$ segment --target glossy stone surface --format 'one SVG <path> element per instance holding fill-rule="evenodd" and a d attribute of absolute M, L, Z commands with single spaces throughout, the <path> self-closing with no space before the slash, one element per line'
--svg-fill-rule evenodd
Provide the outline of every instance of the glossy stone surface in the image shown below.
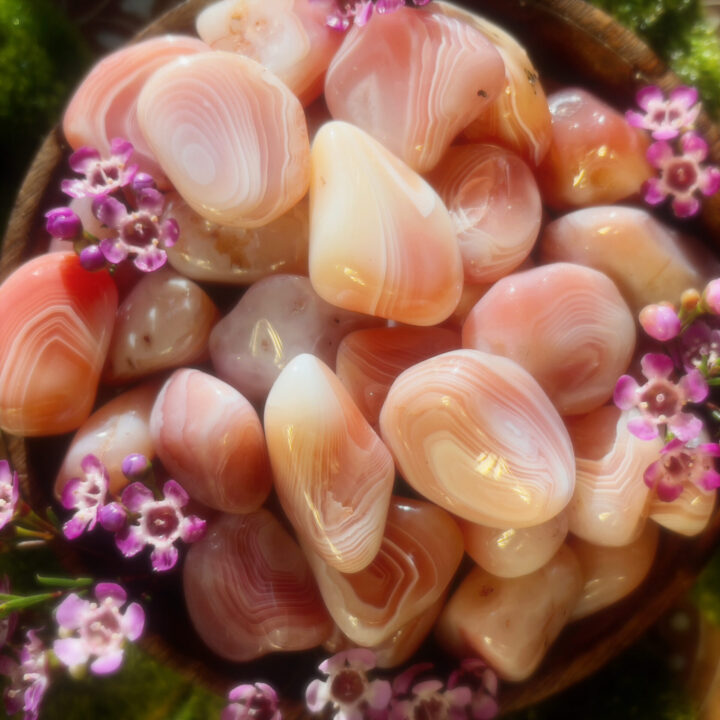
<path fill-rule="evenodd" d="M 60 434 L 77 429 L 90 415 L 113 327 L 118 300 L 115 284 L 107 271 L 89 273 L 82 268 L 74 252 L 55 252 L 36 257 L 16 269 L 0 286 L 0 429 L 14 435 L 37 436 Z"/>
<path fill-rule="evenodd" d="M 163 187 L 167 187 L 167 180 L 140 128 L 137 115 L 137 101 L 143 86 L 153 73 L 164 65 L 180 57 L 209 51 L 208 46 L 195 37 L 176 35 L 166 35 L 146 40 L 115 51 L 95 64 L 73 95 L 63 117 L 63 132 L 69 144 L 76 150 L 84 146 L 96 147 L 104 156 L 109 154 L 112 139 L 120 137 L 130 140 L 135 150 L 130 162 L 138 165 L 141 171 L 151 174 Z"/>
<path fill-rule="evenodd" d="M 627 430 L 628 415 L 613 406 L 606 406 L 584 416 L 565 419 L 575 449 L 576 463 L 576 490 L 568 509 L 570 532 L 593 544 L 613 547 L 626 545 L 634 541 L 642 531 L 649 510 L 650 492 L 643 480 L 643 472 L 658 456 L 663 443 L 658 439 L 650 441 L 638 439 Z"/>
<path fill-rule="evenodd" d="M 326 18 L 334 7 L 332 0 L 222 0 L 206 7 L 196 18 L 197 33 L 212 49 L 239 53 L 257 61 L 278 76 L 305 105 L 310 102 L 322 92 L 325 71 L 344 36 L 326 25 Z"/>
<path fill-rule="evenodd" d="M 312 149 L 312 175 L 310 193 L 310 278 L 316 292 L 327 301 L 340 307 L 414 325 L 433 325 L 447 318 L 457 305 L 462 287 L 462 263 L 451 219 L 440 198 L 426 182 L 365 132 L 345 122 L 330 122 L 317 132 Z M 380 25 L 391 16 L 379 18 Z"/>
<path fill-rule="evenodd" d="M 638 539 L 626 546 L 614 548 L 604 547 L 590 544 L 576 537 L 571 537 L 569 544 L 578 559 L 582 570 L 584 585 L 580 599 L 572 615 L 574 621 L 598 611 L 620 600 L 637 588 L 647 575 L 653 563 L 658 542 L 659 533 L 657 526 L 652 523 L 648 523 Z"/>
<path fill-rule="evenodd" d="M 396 469 L 390 453 L 365 419 L 340 381 L 323 362 L 308 354 L 300 354 L 290 361 L 272 386 L 265 405 L 264 424 L 277 494 L 284 510 L 304 547 L 310 549 L 331 566 L 341 572 L 352 573 L 367 567 L 380 549 Z"/>
<path fill-rule="evenodd" d="M 571 550 L 564 545 L 549 563 L 532 574 L 516 578 L 498 578 L 479 568 L 473 569 L 450 599 L 440 617 L 436 631 L 437 638 L 451 652 L 460 657 L 481 655 L 501 678 L 515 682 L 525 680 L 536 670 L 548 648 L 568 621 L 582 591 L 583 579 L 579 563 Z"/>
<path fill-rule="evenodd" d="M 400 373 L 419 362 L 434 356 L 460 347 L 460 335 L 451 329 L 398 327 L 361 329 L 345 336 L 338 347 L 336 362 L 337 375 L 367 420 L 373 427 L 377 427 L 381 409 L 391 385 Z"/>
<path fill-rule="evenodd" d="M 474 522 L 501 529 L 526 527 L 543 523 L 558 514 L 569 502 L 575 486 L 574 458 L 571 442 L 560 416 L 535 380 L 512 360 L 474 350 L 457 350 L 421 362 L 400 375 L 391 388 L 380 416 L 381 435 L 394 455 L 401 474 L 419 493 L 458 516 Z"/>
<path fill-rule="evenodd" d="M 327 303 L 316 294 L 307 278 L 293 275 L 278 275 L 258 281 L 245 293 L 233 310 L 218 323 L 210 337 L 210 351 L 214 368 L 220 377 L 235 387 L 253 403 L 262 402 L 276 378 L 291 359 L 304 352 L 312 353 L 333 369 L 338 345 L 346 334 L 357 329 L 375 325 L 379 322 L 373 318 L 337 308 Z"/>
<path fill-rule="evenodd" d="M 269 495 L 272 481 L 262 425 L 254 408 L 237 390 L 213 376 L 198 370 L 182 369 L 173 373 L 161 390 L 154 405 L 150 419 L 150 433 L 158 455 L 171 476 L 181 484 L 191 497 L 210 507 L 230 513 L 244 513 L 258 509 Z"/>
<path fill-rule="evenodd" d="M 449 210 L 460 245 L 466 283 L 485 283 L 495 281 L 518 267 L 529 254 L 538 236 L 542 214 L 541 200 L 537 184 L 530 169 L 518 155 L 495 145 L 477 144 L 451 147 L 428 177 L 428 181 L 432 184 Z"/>
<path fill-rule="evenodd" d="M 112 382 L 124 382 L 140 378 L 155 372 L 197 362 L 206 357 L 210 332 L 218 318 L 218 311 L 206 293 L 195 283 L 169 269 L 165 268 L 146 275 L 138 282 L 119 307 L 103 379 Z"/>
<path fill-rule="evenodd" d="M 653 496 L 650 501 L 648 512 L 652 520 L 671 531 L 686 536 L 695 536 L 703 532 L 709 523 L 717 501 L 717 491 L 706 493 L 688 482 L 683 490 L 682 494 L 672 502 L 664 502 Z"/>
<path fill-rule="evenodd" d="M 480 299 L 468 316 L 463 327 L 463 346 L 505 356 L 519 363 L 537 380 L 562 415 L 586 413 L 602 405 L 611 398 L 618 378 L 628 369 L 635 348 L 636 332 L 633 315 L 614 284 L 607 276 L 590 268 L 568 263 L 553 263 L 502 278 Z"/>
<path fill-rule="evenodd" d="M 332 624 L 323 605 L 310 569 L 300 548 L 268 510 L 261 509 L 246 515 L 224 515 L 209 524 L 205 537 L 190 547 L 183 565 L 183 584 L 186 604 L 192 622 L 199 635 L 212 651 L 224 658 L 237 662 L 245 662 L 271 652 L 309 649 L 322 643 L 332 633 Z"/>
<path fill-rule="evenodd" d="M 311 552 L 307 554 L 327 608 L 340 630 L 361 647 L 374 647 L 386 641 L 413 619 L 433 606 L 443 594 L 458 567 L 463 553 L 461 533 L 451 516 L 441 509 L 426 502 L 396 497 L 391 502 L 384 538 L 379 553 L 368 567 L 357 573 L 343 574 L 332 568 Z"/>
<path fill-rule="evenodd" d="M 497 51 L 480 32 L 453 18 L 409 8 L 402 8 L 386 15 L 376 14 L 366 26 L 352 26 L 326 72 L 325 97 L 332 116 L 360 127 L 418 172 L 426 172 L 436 165 L 456 135 L 486 109 L 502 90 L 504 83 L 504 65 Z"/>
<path fill-rule="evenodd" d="M 552 140 L 550 148 L 538 170 L 538 178 L 544 201 L 555 209 L 571 208 L 613 203 L 639 193 L 644 182 L 654 174 L 645 156 L 649 142 L 643 132 L 630 126 L 620 113 L 587 91 L 577 88 L 567 88 L 551 94 L 548 99 L 552 120 Z"/>
<path fill-rule="evenodd" d="M 243 227 L 256 227 L 266 224 L 285 213 L 305 195 L 309 184 L 310 158 L 306 123 L 300 102 L 276 76 L 255 61 L 232 53 L 210 52 L 187 57 L 162 67 L 146 84 L 138 100 L 138 118 L 143 132 L 160 165 L 180 195 L 198 214 L 215 223 Z"/>

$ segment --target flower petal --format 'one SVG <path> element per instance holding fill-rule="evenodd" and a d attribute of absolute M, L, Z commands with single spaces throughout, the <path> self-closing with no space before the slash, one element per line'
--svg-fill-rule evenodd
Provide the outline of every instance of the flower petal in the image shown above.
<path fill-rule="evenodd" d="M 675 198 L 672 202 L 672 209 L 677 218 L 685 218 L 694 216 L 700 210 L 700 203 L 698 199 L 692 196 L 688 196 L 683 198 Z"/>
<path fill-rule="evenodd" d="M 68 540 L 73 540 L 80 536 L 86 529 L 90 520 L 85 513 L 78 511 L 74 516 L 63 525 L 63 533 Z"/>
<path fill-rule="evenodd" d="M 699 188 L 706 197 L 714 194 L 720 189 L 720 171 L 717 167 L 711 166 L 706 168 L 701 172 L 699 182 Z"/>
<path fill-rule="evenodd" d="M 459 686 L 458 687 L 445 691 L 445 696 L 449 699 L 452 706 L 457 706 L 461 707 L 470 703 L 472 699 L 472 692 L 469 687 Z"/>
<path fill-rule="evenodd" d="M 385 709 L 389 704 L 392 697 L 392 687 L 389 681 L 376 679 L 369 683 L 366 693 L 366 699 L 368 703 L 373 709 L 380 710 Z"/>
<path fill-rule="evenodd" d="M 142 634 L 145 622 L 145 613 L 142 607 L 137 603 L 131 603 L 127 608 L 123 616 L 122 625 L 125 636 L 131 641 L 137 640 Z"/>
<path fill-rule="evenodd" d="M 112 264 L 118 264 L 124 261 L 128 255 L 128 246 L 120 237 L 116 236 L 115 237 L 103 238 L 98 245 L 102 254 L 107 261 Z"/>
<path fill-rule="evenodd" d="M 658 437 L 659 432 L 656 426 L 646 418 L 642 417 L 637 417 L 630 420 L 627 425 L 628 431 L 637 437 L 643 440 L 650 440 Z"/>
<path fill-rule="evenodd" d="M 306 690 L 305 697 L 306 704 L 309 710 L 313 713 L 317 713 L 321 711 L 330 699 L 328 683 L 315 678 L 308 686 Z"/>
<path fill-rule="evenodd" d="M 645 377 L 649 380 L 657 378 L 664 379 L 669 377 L 674 368 L 674 364 L 671 358 L 665 354 L 657 353 L 646 353 L 641 359 L 641 369 Z"/>
<path fill-rule="evenodd" d="M 669 96 L 671 102 L 680 104 L 685 110 L 689 110 L 698 100 L 698 92 L 696 88 L 688 86 L 680 86 L 672 91 Z"/>
<path fill-rule="evenodd" d="M 107 196 L 102 196 L 94 201 L 92 207 L 93 215 L 102 223 L 108 227 L 113 228 L 119 228 L 128 217 L 127 208 L 115 198 Z"/>
<path fill-rule="evenodd" d="M 182 486 L 174 480 L 170 479 L 163 484 L 163 494 L 165 499 L 178 508 L 184 507 L 189 501 L 189 496 Z"/>
<path fill-rule="evenodd" d="M 682 494 L 683 488 L 682 483 L 675 483 L 668 481 L 667 476 L 663 474 L 663 478 L 656 485 L 657 498 L 664 502 L 671 502 L 678 498 Z"/>
<path fill-rule="evenodd" d="M 72 593 L 65 598 L 56 609 L 56 619 L 60 627 L 69 630 L 76 630 L 81 624 L 85 613 L 90 603 L 80 597 L 76 594 Z"/>
<path fill-rule="evenodd" d="M 712 491 L 720 487 L 720 474 L 713 469 L 710 469 L 703 474 L 697 481 L 697 486 L 708 492 Z"/>
<path fill-rule="evenodd" d="M 661 169 L 674 157 L 674 153 L 670 144 L 664 141 L 658 141 L 650 145 L 646 153 L 647 160 L 654 167 Z"/>
<path fill-rule="evenodd" d="M 78 477 L 74 477 L 67 482 L 63 488 L 61 495 L 61 503 L 65 509 L 75 509 L 77 506 L 77 500 L 76 493 L 84 481 Z"/>
<path fill-rule="evenodd" d="M 165 198 L 163 194 L 154 188 L 144 188 L 137 193 L 137 201 L 138 209 L 143 210 L 153 215 L 159 215 L 162 213 L 165 203 Z"/>
<path fill-rule="evenodd" d="M 145 539 L 139 527 L 133 525 L 117 533 L 115 537 L 115 541 L 118 548 L 125 557 L 132 557 L 141 551 L 145 545 Z"/>
<path fill-rule="evenodd" d="M 497 701 L 491 695 L 483 694 L 478 697 L 477 694 L 471 704 L 471 713 L 473 720 L 490 720 L 496 717 L 499 711 L 499 707 Z"/>
<path fill-rule="evenodd" d="M 84 641 L 79 638 L 67 638 L 55 640 L 53 644 L 53 650 L 60 661 L 65 665 L 71 668 L 77 666 L 85 664 L 89 658 L 89 654 Z"/>
<path fill-rule="evenodd" d="M 96 162 L 100 160 L 100 154 L 98 150 L 90 147 L 85 146 L 72 153 L 68 161 L 69 165 L 74 172 L 81 174 L 85 174 L 92 166 Z"/>
<path fill-rule="evenodd" d="M 650 178 L 644 185 L 644 193 L 643 195 L 645 202 L 651 205 L 657 205 L 663 202 L 667 196 L 667 193 L 662 183 L 656 178 Z"/>
<path fill-rule="evenodd" d="M 652 103 L 663 102 L 664 100 L 664 95 L 661 89 L 657 86 L 652 85 L 641 88 L 636 95 L 636 102 L 643 110 L 647 111 Z"/>
<path fill-rule="evenodd" d="M 704 427 L 703 422 L 698 418 L 688 413 L 681 412 L 669 419 L 668 424 L 669 429 L 677 438 L 686 443 L 696 438 L 702 431 Z"/>
<path fill-rule="evenodd" d="M 698 403 L 706 399 L 709 392 L 709 388 L 707 383 L 699 370 L 694 369 L 689 371 L 686 375 L 682 377 L 678 385 L 685 394 L 686 398 L 691 402 Z"/>
<path fill-rule="evenodd" d="M 192 543 L 201 539 L 205 533 L 207 524 L 205 520 L 197 516 L 189 516 L 183 519 L 181 530 L 181 539 L 186 543 Z"/>
<path fill-rule="evenodd" d="M 101 604 L 105 599 L 109 598 L 113 599 L 115 605 L 118 607 L 122 606 L 127 600 L 127 593 L 121 586 L 115 583 L 98 583 L 95 588 L 95 596 Z"/>
<path fill-rule="evenodd" d="M 708 144 L 701 136 L 693 132 L 689 132 L 682 135 L 679 142 L 684 155 L 688 156 L 698 162 L 702 162 L 707 157 L 708 151 Z"/>
<path fill-rule="evenodd" d="M 129 511 L 134 512 L 139 512 L 145 504 L 154 501 L 153 492 L 142 483 L 138 482 L 134 482 L 127 486 L 123 491 L 121 498 L 122 502 Z"/>
<path fill-rule="evenodd" d="M 166 264 L 167 260 L 167 255 L 165 251 L 158 247 L 152 246 L 142 248 L 136 248 L 136 256 L 133 263 L 141 272 L 153 272 L 158 270 Z"/>
<path fill-rule="evenodd" d="M 160 229 L 160 239 L 165 247 L 171 247 L 175 245 L 179 237 L 180 231 L 178 222 L 174 218 L 170 218 L 162 222 Z"/>
<path fill-rule="evenodd" d="M 628 410 L 636 406 L 637 402 L 637 393 L 639 386 L 635 379 L 628 375 L 623 375 L 618 380 L 615 387 L 613 398 L 615 405 L 622 410 Z"/>
<path fill-rule="evenodd" d="M 90 671 L 97 675 L 106 675 L 115 672 L 122 664 L 124 656 L 123 648 L 115 651 L 100 656 L 90 664 Z"/>
<path fill-rule="evenodd" d="M 151 561 L 154 571 L 161 572 L 167 571 L 173 568 L 177 562 L 179 554 L 177 549 L 173 544 L 165 548 L 155 548 L 151 554 Z"/>
<path fill-rule="evenodd" d="M 665 475 L 665 469 L 662 461 L 658 460 L 649 465 L 644 472 L 643 479 L 648 488 L 653 489 L 655 488 Z"/>
<path fill-rule="evenodd" d="M 644 114 L 639 113 L 636 111 L 631 110 L 626 112 L 625 116 L 627 121 L 631 126 L 639 128 L 646 128 L 646 119 Z"/>
<path fill-rule="evenodd" d="M 105 466 L 95 454 L 88 453 L 82 458 L 81 467 L 85 474 L 97 473 L 103 476 L 107 476 L 107 471 Z"/>

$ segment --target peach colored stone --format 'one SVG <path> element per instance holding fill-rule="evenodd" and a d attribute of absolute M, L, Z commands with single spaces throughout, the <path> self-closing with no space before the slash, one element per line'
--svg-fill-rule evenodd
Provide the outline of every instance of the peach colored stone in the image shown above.
<path fill-rule="evenodd" d="M 709 523 L 715 508 L 717 492 L 704 492 L 692 483 L 687 483 L 680 496 L 671 502 L 664 502 L 653 496 L 650 501 L 649 510 L 649 517 L 663 527 L 673 532 L 687 536 L 695 536 L 703 532 Z"/>

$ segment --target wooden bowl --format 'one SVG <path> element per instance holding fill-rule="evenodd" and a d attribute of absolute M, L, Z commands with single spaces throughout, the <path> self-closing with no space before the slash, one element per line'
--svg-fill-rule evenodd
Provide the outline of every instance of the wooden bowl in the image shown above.
<path fill-rule="evenodd" d="M 653 83 L 668 91 L 682 84 L 644 43 L 605 14 L 580 0 L 482 0 L 460 3 L 488 17 L 516 36 L 526 47 L 547 87 L 549 78 L 561 84 L 581 84 L 621 109 L 633 106 L 637 88 Z M 505 684 L 500 703 L 504 712 L 529 706 L 585 678 L 639 638 L 691 585 L 715 546 L 720 530 L 720 513 L 716 512 L 706 532 L 698 538 L 686 539 L 663 532 L 655 564 L 645 583 L 626 600 L 565 629 L 536 673 L 523 684 Z M 222 693 L 241 680 L 270 679 L 285 697 L 299 697 L 321 654 L 314 653 L 274 656 L 243 665 L 221 661 L 213 656 L 192 633 L 183 605 L 177 572 L 169 577 L 147 576 L 143 587 L 151 596 L 148 611 L 151 634 L 144 642 L 152 653 Z M 0 280 L 48 243 L 42 217 L 44 210 L 62 203 L 58 180 L 65 174 L 68 149 L 57 126 L 45 140 L 23 183 L 9 223 L 0 258 Z M 0 435 L 0 456 L 7 456 L 20 474 L 25 492 L 37 508 L 52 503 L 52 483 L 69 437 L 31 441 Z M 192 33 L 195 15 L 213 0 L 187 0 L 142 31 L 135 40 L 169 32 Z M 116 553 L 112 547 L 78 551 L 65 545 L 58 549 L 69 568 L 95 572 L 97 577 L 112 576 Z M 720 195 L 705 200 L 701 217 L 689 226 L 690 231 L 712 243 L 720 243 Z M 720 131 L 704 114 L 699 121 L 700 129 L 710 144 L 712 162 L 720 164 Z M 307 717 L 299 701 L 285 702 L 287 718 Z M 437 651 L 429 644 L 424 651 L 431 654 Z"/>

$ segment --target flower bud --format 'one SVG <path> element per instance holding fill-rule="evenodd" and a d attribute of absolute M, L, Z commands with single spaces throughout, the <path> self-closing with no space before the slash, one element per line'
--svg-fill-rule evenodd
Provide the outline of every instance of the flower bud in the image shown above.
<path fill-rule="evenodd" d="M 127 513 L 120 503 L 112 502 L 102 506 L 98 512 L 98 520 L 101 526 L 106 530 L 110 532 L 117 532 L 125 526 L 127 519 Z"/>
<path fill-rule="evenodd" d="M 674 338 L 680 333 L 682 325 L 679 316 L 671 304 L 652 304 L 643 308 L 639 315 L 639 320 L 642 327 L 649 336 L 661 342 L 666 342 Z"/>
<path fill-rule="evenodd" d="M 134 453 L 126 456 L 123 461 L 121 468 L 123 473 L 128 480 L 137 480 L 142 478 L 147 472 L 151 468 L 151 464 L 144 455 L 138 453 Z"/>
<path fill-rule="evenodd" d="M 79 236 L 83 228 L 81 220 L 73 210 L 67 207 L 59 207 L 50 210 L 45 214 L 46 220 L 46 228 L 49 234 L 56 238 L 68 240 L 72 240 Z"/>
<path fill-rule="evenodd" d="M 106 259 L 98 245 L 89 245 L 82 249 L 79 255 L 81 264 L 84 269 L 91 272 L 99 270 L 105 267 Z"/>
<path fill-rule="evenodd" d="M 713 314 L 720 315 L 720 278 L 715 278 L 708 283 L 703 293 L 704 300 L 709 309 Z"/>
<path fill-rule="evenodd" d="M 699 292 L 696 289 L 692 288 L 684 291 L 681 295 L 680 302 L 682 310 L 687 313 L 694 312 L 701 299 Z"/>
<path fill-rule="evenodd" d="M 133 191 L 138 192 L 147 188 L 155 188 L 156 184 L 154 178 L 149 174 L 142 172 L 138 172 L 134 177 L 132 183 Z"/>

